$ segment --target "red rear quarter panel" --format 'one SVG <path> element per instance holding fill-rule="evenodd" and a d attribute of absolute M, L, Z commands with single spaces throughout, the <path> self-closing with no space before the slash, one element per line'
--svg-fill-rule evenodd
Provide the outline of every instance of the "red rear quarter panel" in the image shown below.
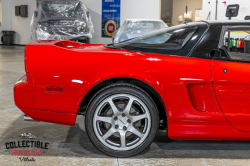
<path fill-rule="evenodd" d="M 81 102 L 89 90 L 102 81 L 112 78 L 126 77 L 140 80 L 152 86 L 158 93 L 161 97 L 165 105 L 168 121 L 168 133 L 170 138 L 179 139 L 186 137 L 186 139 L 231 139 L 232 135 L 239 132 L 228 123 L 219 106 L 213 90 L 211 74 L 211 60 L 167 55 L 163 55 L 135 52 L 117 49 L 110 49 L 100 45 L 92 45 L 68 43 L 59 43 L 55 41 L 43 42 L 34 42 L 26 46 L 26 72 L 32 74 L 36 93 L 37 103 L 37 109 L 40 111 L 47 111 L 57 113 L 76 115 Z M 64 89 L 63 93 L 46 93 L 46 87 L 61 87 Z M 243 134 L 239 137 L 246 140 L 246 135 Z M 73 124 L 74 117 L 69 122 Z M 198 97 L 194 96 L 199 90 Z M 45 120 L 51 122 L 56 122 L 52 120 Z M 216 123 L 220 127 L 215 127 Z M 230 136 L 225 135 L 230 132 Z M 227 130 L 221 131 L 222 128 Z M 64 124 L 62 120 L 61 124 Z"/>
<path fill-rule="evenodd" d="M 134 78 L 146 82 L 156 90 L 162 98 L 167 108 L 169 120 L 187 120 L 201 120 L 200 117 L 204 120 L 225 120 L 222 114 L 211 115 L 210 113 L 201 113 L 194 110 L 187 91 L 187 84 L 192 83 L 205 83 L 211 88 L 210 60 L 164 55 L 134 52 L 122 50 L 105 48 L 103 45 L 85 45 L 78 48 L 69 49 L 61 46 L 55 46 L 56 41 L 52 41 L 47 44 L 41 43 L 43 46 L 36 42 L 31 44 L 26 47 L 26 72 L 32 73 L 36 90 L 38 106 L 38 110 L 51 111 L 76 114 L 79 106 L 86 93 L 97 84 L 109 78 L 125 77 Z M 48 86 L 63 87 L 65 91 L 61 94 L 49 94 L 44 91 Z M 202 69 L 197 71 L 197 68 Z"/>
<path fill-rule="evenodd" d="M 158 76 L 150 75 L 155 69 L 150 69 L 151 63 L 158 61 L 148 61 L 147 58 L 154 58 L 154 57 L 141 54 L 136 54 L 132 52 L 112 49 L 105 48 L 104 46 L 89 45 L 85 48 L 67 49 L 52 45 L 54 44 L 41 46 L 32 43 L 26 47 L 26 72 L 29 72 L 33 74 L 34 81 L 36 89 L 38 105 L 38 109 L 43 110 L 47 110 L 59 112 L 76 113 L 83 98 L 88 91 L 98 83 L 110 78 L 123 77 L 129 77 L 142 80 L 150 84 L 160 91 L 162 87 L 158 85 L 156 79 L 153 83 L 149 81 Z M 46 86 L 64 87 L 64 94 L 49 94 L 45 93 Z"/>

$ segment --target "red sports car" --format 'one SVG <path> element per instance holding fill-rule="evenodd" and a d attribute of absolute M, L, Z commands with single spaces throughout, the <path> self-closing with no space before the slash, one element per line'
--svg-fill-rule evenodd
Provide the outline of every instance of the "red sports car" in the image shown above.
<path fill-rule="evenodd" d="M 68 41 L 39 41 L 33 42 L 26 46 L 25 55 L 25 66 L 26 76 L 22 77 L 14 86 L 15 103 L 23 112 L 34 120 L 74 126 L 77 115 L 85 115 L 86 131 L 91 141 L 99 150 L 108 155 L 119 157 L 127 157 L 136 155 L 144 151 L 152 142 L 159 128 L 166 128 L 169 139 L 188 140 L 250 140 L 250 84 L 250 49 L 249 41 L 245 40 L 244 48 L 232 45 L 230 38 L 244 35 L 247 36 L 250 31 L 250 22 L 234 22 L 196 22 L 171 27 L 138 37 L 122 43 L 105 45 L 84 44 Z"/>

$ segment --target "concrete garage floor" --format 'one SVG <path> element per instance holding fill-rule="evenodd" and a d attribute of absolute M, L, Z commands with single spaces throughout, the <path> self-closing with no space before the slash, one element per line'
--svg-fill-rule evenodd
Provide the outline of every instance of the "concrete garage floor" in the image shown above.
<path fill-rule="evenodd" d="M 149 149 L 142 155 L 131 158 L 124 159 L 107 157 L 98 151 L 90 142 L 86 134 L 84 127 L 84 117 L 78 117 L 76 124 L 74 127 L 38 122 L 25 122 L 23 119 L 23 113 L 14 105 L 13 96 L 13 86 L 16 81 L 25 74 L 24 67 L 24 47 L 18 46 L 0 46 L 0 166 L 11 165 L 110 165 L 144 165 L 188 165 L 186 166 L 195 165 L 250 165 L 250 144 L 247 142 L 238 142 L 202 141 L 176 141 L 166 142 L 166 133 L 162 131 L 158 133 L 157 137 Z M 5 143 L 7 142 L 20 140 L 19 135 L 26 132 L 36 135 L 36 141 L 50 142 L 49 149 L 44 151 L 43 156 L 34 156 L 35 162 L 20 162 L 19 156 L 12 156 L 11 152 L 5 148 Z"/>

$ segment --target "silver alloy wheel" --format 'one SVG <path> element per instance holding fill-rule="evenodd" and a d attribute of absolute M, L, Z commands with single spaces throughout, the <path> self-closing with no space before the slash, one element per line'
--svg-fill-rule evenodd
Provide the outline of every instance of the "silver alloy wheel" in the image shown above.
<path fill-rule="evenodd" d="M 127 94 L 116 94 L 118 95 L 113 95 L 107 98 L 101 102 L 95 111 L 93 121 L 93 125 L 95 134 L 99 140 L 107 147 L 114 150 L 124 151 L 133 149 L 139 146 L 143 143 L 147 137 L 150 131 L 151 127 L 151 116 L 147 107 L 140 99 L 134 96 Z M 121 101 L 128 101 L 123 103 L 123 108 L 118 107 L 117 100 Z M 108 111 L 105 111 L 105 108 L 107 108 Z M 111 113 L 108 116 L 107 112 Z"/>

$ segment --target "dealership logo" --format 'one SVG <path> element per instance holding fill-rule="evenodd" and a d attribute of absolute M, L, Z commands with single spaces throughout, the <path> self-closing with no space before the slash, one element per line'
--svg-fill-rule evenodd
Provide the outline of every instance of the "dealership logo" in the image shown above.
<path fill-rule="evenodd" d="M 37 141 L 33 140 L 37 137 L 33 134 L 29 133 L 24 133 L 19 135 L 20 139 L 26 139 L 21 141 L 15 141 L 7 142 L 5 143 L 5 147 L 8 151 L 9 149 L 12 156 L 20 156 L 19 158 L 20 162 L 33 162 L 36 160 L 32 157 L 37 156 L 42 156 L 44 152 L 44 150 L 48 150 L 49 143 L 47 142 Z"/>
<path fill-rule="evenodd" d="M 113 36 L 114 32 L 117 30 L 117 26 L 115 22 L 111 20 L 109 21 L 105 24 L 105 31 L 108 36 Z"/>
<path fill-rule="evenodd" d="M 114 26 L 113 25 L 109 25 L 108 27 L 108 31 L 111 32 L 115 31 L 114 30 Z"/>

